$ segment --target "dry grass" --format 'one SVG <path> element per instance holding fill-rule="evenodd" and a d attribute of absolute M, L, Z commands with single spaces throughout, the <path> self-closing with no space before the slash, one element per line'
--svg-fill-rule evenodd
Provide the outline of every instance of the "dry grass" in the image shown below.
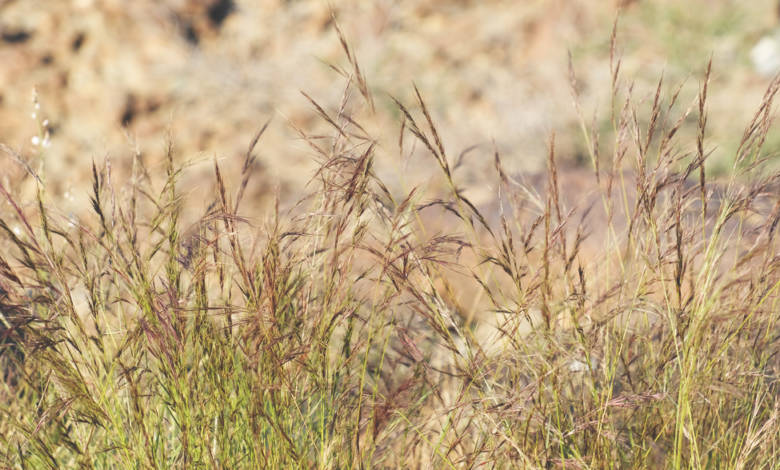
<path fill-rule="evenodd" d="M 263 131 L 250 142 L 236 190 L 215 161 L 214 187 L 196 224 L 185 223 L 183 173 L 170 144 L 164 176 L 153 178 L 140 157 L 134 159 L 130 182 L 117 183 L 109 165 L 93 165 L 92 217 L 79 221 L 64 215 L 47 192 L 46 177 L 27 165 L 18 170 L 26 176 L 2 182 L 0 294 L 3 381 L 0 400 L 11 405 L 0 410 L 0 464 L 13 468 L 312 468 L 614 468 L 772 468 L 780 458 L 779 344 L 780 286 L 778 174 L 764 171 L 763 148 L 780 82 L 774 80 L 744 133 L 727 180 L 711 181 L 703 166 L 711 150 L 706 137 L 709 66 L 694 103 L 681 105 L 661 82 L 650 102 L 637 101 L 621 78 L 612 35 L 613 141 L 606 143 L 584 117 L 581 126 L 592 166 L 594 205 L 562 186 L 554 138 L 549 141 L 547 176 L 540 189 L 516 180 L 494 151 L 497 213 L 483 213 L 460 186 L 460 157 L 449 154 L 420 91 L 413 102 L 396 101 L 400 124 L 398 155 L 403 159 L 417 145 L 440 170 L 438 183 L 397 192 L 373 170 L 379 141 L 352 116 L 381 112 L 347 44 L 346 89 L 336 110 L 311 100 L 329 134 L 300 133 L 319 161 L 309 195 L 292 208 L 253 217 L 242 209 Z M 698 138 L 679 140 L 676 130 L 691 117 L 697 120 Z M 30 205 L 17 192 L 26 178 L 38 189 Z"/>

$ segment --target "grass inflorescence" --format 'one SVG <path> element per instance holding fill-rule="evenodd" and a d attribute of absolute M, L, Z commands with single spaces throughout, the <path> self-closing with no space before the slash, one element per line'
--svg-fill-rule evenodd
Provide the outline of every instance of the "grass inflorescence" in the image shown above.
<path fill-rule="evenodd" d="M 31 204 L 7 181 L 0 181 L 0 374 L 0 465 L 16 468 L 684 468 L 772 468 L 780 458 L 780 241 L 780 175 L 765 171 L 763 150 L 780 81 L 774 80 L 743 136 L 729 177 L 719 180 L 706 177 L 709 65 L 695 102 L 681 110 L 678 87 L 668 93 L 662 80 L 647 104 L 620 80 L 620 59 L 612 59 L 612 142 L 582 120 L 591 166 L 585 182 L 580 175 L 573 190 L 550 138 L 547 177 L 534 183 L 508 173 L 495 150 L 495 205 L 485 208 L 471 201 L 459 182 L 460 158 L 452 159 L 419 89 L 414 103 L 396 102 L 400 118 L 399 154 L 415 141 L 441 170 L 438 184 L 396 191 L 374 171 L 378 142 L 350 111 L 361 105 L 368 114 L 381 112 L 351 50 L 340 34 L 351 68 L 334 68 L 348 80 L 341 107 L 331 111 L 306 95 L 332 133 L 323 137 L 297 129 L 320 163 L 307 196 L 293 207 L 253 216 L 243 208 L 265 126 L 249 143 L 236 191 L 215 160 L 213 190 L 195 223 L 184 223 L 182 173 L 171 142 L 162 177 L 152 177 L 139 155 L 134 159 L 130 182 L 119 185 L 109 164 L 93 164 L 90 217 L 64 216 L 31 165 L 23 165 L 36 191 Z M 690 116 L 698 125 L 695 142 L 679 142 L 677 132 Z M 576 77 L 572 67 L 571 80 L 576 102 Z"/>

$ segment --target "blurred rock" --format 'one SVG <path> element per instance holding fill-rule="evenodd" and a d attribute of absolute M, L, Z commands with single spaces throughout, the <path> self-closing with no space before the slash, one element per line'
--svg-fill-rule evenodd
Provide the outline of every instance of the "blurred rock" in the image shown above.
<path fill-rule="evenodd" d="M 767 77 L 775 76 L 780 70 L 780 30 L 775 30 L 772 33 L 761 38 L 757 44 L 751 49 L 750 56 L 751 60 L 756 71 L 760 74 Z"/>

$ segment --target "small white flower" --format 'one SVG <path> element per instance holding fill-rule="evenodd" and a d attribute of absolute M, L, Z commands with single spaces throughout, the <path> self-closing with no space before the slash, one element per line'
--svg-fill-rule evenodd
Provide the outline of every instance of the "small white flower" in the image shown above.
<path fill-rule="evenodd" d="M 14 226 L 13 230 L 14 234 L 18 236 L 21 235 L 21 230 L 18 226 Z"/>
<path fill-rule="evenodd" d="M 38 113 L 35 112 L 31 113 L 31 115 L 32 119 L 36 119 L 37 118 L 37 114 Z"/>
<path fill-rule="evenodd" d="M 40 109 L 40 104 L 37 100 L 36 98 L 36 101 L 34 105 L 35 109 L 38 110 Z"/>
<path fill-rule="evenodd" d="M 34 136 L 31 138 L 31 142 L 33 146 L 38 146 L 41 142 L 39 136 Z"/>
<path fill-rule="evenodd" d="M 44 119 L 44 121 L 42 123 L 43 126 L 46 127 L 48 126 L 49 122 L 49 120 L 48 119 Z"/>

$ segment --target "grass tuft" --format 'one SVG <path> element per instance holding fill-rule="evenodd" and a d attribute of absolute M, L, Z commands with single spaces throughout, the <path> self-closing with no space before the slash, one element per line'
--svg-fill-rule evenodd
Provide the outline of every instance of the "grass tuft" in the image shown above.
<path fill-rule="evenodd" d="M 707 176 L 707 108 L 712 62 L 708 62 L 696 101 L 680 110 L 678 86 L 668 93 L 662 78 L 647 104 L 621 81 L 614 30 L 610 41 L 613 140 L 608 143 L 586 119 L 581 119 L 592 170 L 571 173 L 559 161 L 554 136 L 550 137 L 546 176 L 537 181 L 507 172 L 495 150 L 495 205 L 473 203 L 459 181 L 460 158 L 451 159 L 421 91 L 416 86 L 414 105 L 395 100 L 401 116 L 398 144 L 401 157 L 410 139 L 419 142 L 440 170 L 440 183 L 399 191 L 373 169 L 383 141 L 357 122 L 360 108 L 377 113 L 369 87 L 343 34 L 337 30 L 351 70 L 335 68 L 348 82 L 341 106 L 332 111 L 304 93 L 331 132 L 323 137 L 296 128 L 320 162 L 306 196 L 288 210 L 278 200 L 268 215 L 241 209 L 268 121 L 253 138 L 245 154 L 236 191 L 215 159 L 213 191 L 201 200 L 203 211 L 192 224 L 185 222 L 181 167 L 170 138 L 162 175 L 154 178 L 136 155 L 131 181 L 120 185 L 112 175 L 110 161 L 92 166 L 91 216 L 77 220 L 63 215 L 47 194 L 45 181 L 20 154 L 11 155 L 37 190 L 31 203 L 16 184 L 0 182 L 0 402 L 0 465 L 12 468 L 479 468 L 772 468 L 780 458 L 780 248 L 778 244 L 780 174 L 768 172 L 762 148 L 771 125 L 780 79 L 773 80 L 741 140 L 731 173 L 724 181 Z M 692 142 L 680 141 L 676 131 L 693 112 L 699 128 Z M 578 113 L 582 116 L 573 66 L 569 77 Z"/>

